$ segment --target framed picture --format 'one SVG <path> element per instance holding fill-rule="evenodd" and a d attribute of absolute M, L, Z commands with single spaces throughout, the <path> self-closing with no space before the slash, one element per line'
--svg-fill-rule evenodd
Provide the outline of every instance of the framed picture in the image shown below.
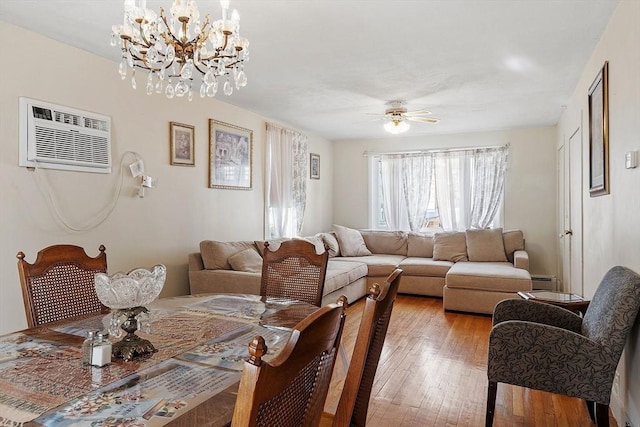
<path fill-rule="evenodd" d="M 591 197 L 609 194 L 609 139 L 608 130 L 609 126 L 608 95 L 608 62 L 605 62 L 603 67 L 600 71 L 590 87 L 588 93 L 589 119 L 589 191 Z"/>
<path fill-rule="evenodd" d="M 170 165 L 189 166 L 195 166 L 194 147 L 194 126 L 174 122 L 170 122 Z"/>
<path fill-rule="evenodd" d="M 310 178 L 313 179 L 320 179 L 320 155 L 312 153 L 310 155 Z"/>
<path fill-rule="evenodd" d="M 250 190 L 252 186 L 253 139 L 253 131 L 233 125 L 210 119 L 209 124 L 209 188 L 216 188 Z"/>

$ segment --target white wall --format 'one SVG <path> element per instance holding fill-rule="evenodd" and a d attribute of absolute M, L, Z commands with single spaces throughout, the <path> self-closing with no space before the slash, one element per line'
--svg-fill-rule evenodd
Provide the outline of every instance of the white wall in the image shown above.
<path fill-rule="evenodd" d="M 137 92 L 119 78 L 117 64 L 0 21 L 0 37 L 3 41 L 3 53 L 0 57 L 0 148 L 0 331 L 4 333 L 26 327 L 26 322 L 16 264 L 17 251 L 25 252 L 27 261 L 33 262 L 38 250 L 51 244 L 68 243 L 81 245 L 94 257 L 100 244 L 106 245 L 110 273 L 162 263 L 168 267 L 168 276 L 162 296 L 188 294 L 187 254 L 197 250 L 202 239 L 230 240 L 263 239 L 263 178 L 265 131 L 265 118 L 214 99 L 197 97 L 190 103 L 185 99 L 168 100 L 162 95 L 145 95 L 143 73 L 139 74 Z M 18 166 L 18 100 L 20 95 L 111 116 L 113 172 L 108 175 L 46 170 L 34 172 Z M 254 130 L 253 189 L 249 191 L 208 189 L 208 122 L 210 118 Z M 136 183 L 127 171 L 133 157 L 126 158 L 123 190 L 113 214 L 100 226 L 85 232 L 70 232 L 59 225 L 52 215 L 43 195 L 41 181 L 49 183 L 67 219 L 77 225 L 85 225 L 102 212 L 111 199 L 116 185 L 121 157 L 128 149 L 142 155 L 148 175 L 158 178 L 158 188 L 147 189 L 145 199 L 135 197 Z M 332 212 L 332 143 L 308 133 L 310 152 L 321 154 L 321 180 L 308 180 L 307 214 L 303 230 L 305 235 L 330 229 Z M 170 166 L 169 161 L 169 121 L 195 125 L 195 167 Z"/>
<path fill-rule="evenodd" d="M 334 223 L 360 228 L 368 228 L 368 158 L 362 155 L 364 151 L 385 152 L 419 149 L 436 149 L 503 145 L 509 143 L 511 147 L 505 185 L 504 229 L 523 229 L 526 242 L 526 248 L 530 256 L 531 273 L 556 275 L 556 192 L 555 127 L 544 127 L 477 133 L 415 137 L 393 137 L 376 140 L 359 140 L 337 141 L 334 146 Z"/>
<path fill-rule="evenodd" d="M 624 169 L 624 153 L 633 150 L 640 151 L 640 2 L 633 0 L 622 0 L 616 10 L 585 68 L 558 126 L 557 145 L 561 146 L 580 124 L 580 117 L 583 116 L 583 180 L 585 187 L 583 193 L 584 287 L 586 297 L 592 296 L 603 275 L 614 265 L 624 265 L 640 273 L 640 168 Z M 587 95 L 589 87 L 606 60 L 609 61 L 609 137 L 610 195 L 590 198 L 588 190 L 589 174 L 589 143 Z M 626 412 L 635 427 L 640 426 L 640 321 L 637 322 L 618 369 L 621 376 L 621 382 L 618 394 L 615 385 L 612 406 L 619 425 L 624 425 Z"/>

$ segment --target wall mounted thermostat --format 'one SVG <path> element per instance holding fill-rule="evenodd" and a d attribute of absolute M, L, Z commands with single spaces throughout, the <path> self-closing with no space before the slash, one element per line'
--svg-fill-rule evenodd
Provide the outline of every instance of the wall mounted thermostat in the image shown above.
<path fill-rule="evenodd" d="M 629 169 L 638 167 L 638 152 L 636 151 L 630 151 L 626 153 L 625 158 L 625 168 Z"/>

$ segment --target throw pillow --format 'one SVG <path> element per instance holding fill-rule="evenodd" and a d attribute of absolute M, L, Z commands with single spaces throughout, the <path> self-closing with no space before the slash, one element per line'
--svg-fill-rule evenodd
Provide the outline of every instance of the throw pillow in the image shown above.
<path fill-rule="evenodd" d="M 514 252 L 520 250 L 525 250 L 525 244 L 522 230 L 509 230 L 507 231 L 503 231 L 503 238 L 504 246 L 507 257 L 510 262 L 514 262 Z"/>
<path fill-rule="evenodd" d="M 466 230 L 466 243 L 469 261 L 486 262 L 507 262 L 502 234 L 502 227 L 495 229 Z"/>
<path fill-rule="evenodd" d="M 358 230 L 353 229 L 338 225 L 333 225 L 339 245 L 342 256 L 367 256 L 372 254 L 367 247 L 361 234 Z"/>
<path fill-rule="evenodd" d="M 340 249 L 338 241 L 334 233 L 326 232 L 325 233 L 321 233 L 317 234 L 322 238 L 324 245 L 328 248 L 330 258 L 340 256 Z"/>
<path fill-rule="evenodd" d="M 441 260 L 455 262 L 464 261 L 468 261 L 466 249 L 466 240 L 464 232 L 446 232 L 442 233 L 437 233 L 434 235 L 433 258 L 435 260 Z"/>
<path fill-rule="evenodd" d="M 291 239 L 286 237 L 282 237 L 280 238 L 276 238 L 268 240 L 269 244 L 269 250 L 273 251 L 277 250 L 280 246 L 280 244 L 284 241 L 290 240 Z M 257 248 L 260 255 L 264 257 L 264 247 L 265 241 L 255 241 L 256 248 Z"/>
<path fill-rule="evenodd" d="M 205 269 L 225 269 L 230 270 L 231 266 L 228 261 L 228 257 L 236 253 L 246 249 L 255 248 L 255 243 L 252 241 L 223 242 L 208 240 L 200 242 L 200 251 Z"/>
<path fill-rule="evenodd" d="M 258 252 L 254 249 L 247 249 L 236 253 L 228 258 L 228 261 L 231 266 L 233 270 L 254 273 L 261 273 L 262 269 L 262 258 Z"/>
<path fill-rule="evenodd" d="M 294 237 L 294 239 L 304 240 L 313 244 L 315 248 L 315 251 L 317 254 L 321 254 L 325 252 L 325 245 L 323 239 L 318 235 L 314 235 L 316 236 L 302 237 Z"/>

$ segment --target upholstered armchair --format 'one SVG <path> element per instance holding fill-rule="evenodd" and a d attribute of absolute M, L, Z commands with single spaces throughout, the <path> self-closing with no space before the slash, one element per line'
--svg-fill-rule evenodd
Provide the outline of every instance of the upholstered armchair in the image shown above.
<path fill-rule="evenodd" d="M 496 306 L 489 340 L 488 363 L 488 391 L 486 425 L 492 427 L 497 388 L 499 382 L 585 399 L 591 417 L 600 426 L 609 426 L 608 409 L 615 372 L 629 333 L 635 322 L 640 306 L 640 276 L 627 268 L 618 266 L 610 269 L 602 279 L 583 318 L 563 308 L 529 300 L 504 300 Z"/>

